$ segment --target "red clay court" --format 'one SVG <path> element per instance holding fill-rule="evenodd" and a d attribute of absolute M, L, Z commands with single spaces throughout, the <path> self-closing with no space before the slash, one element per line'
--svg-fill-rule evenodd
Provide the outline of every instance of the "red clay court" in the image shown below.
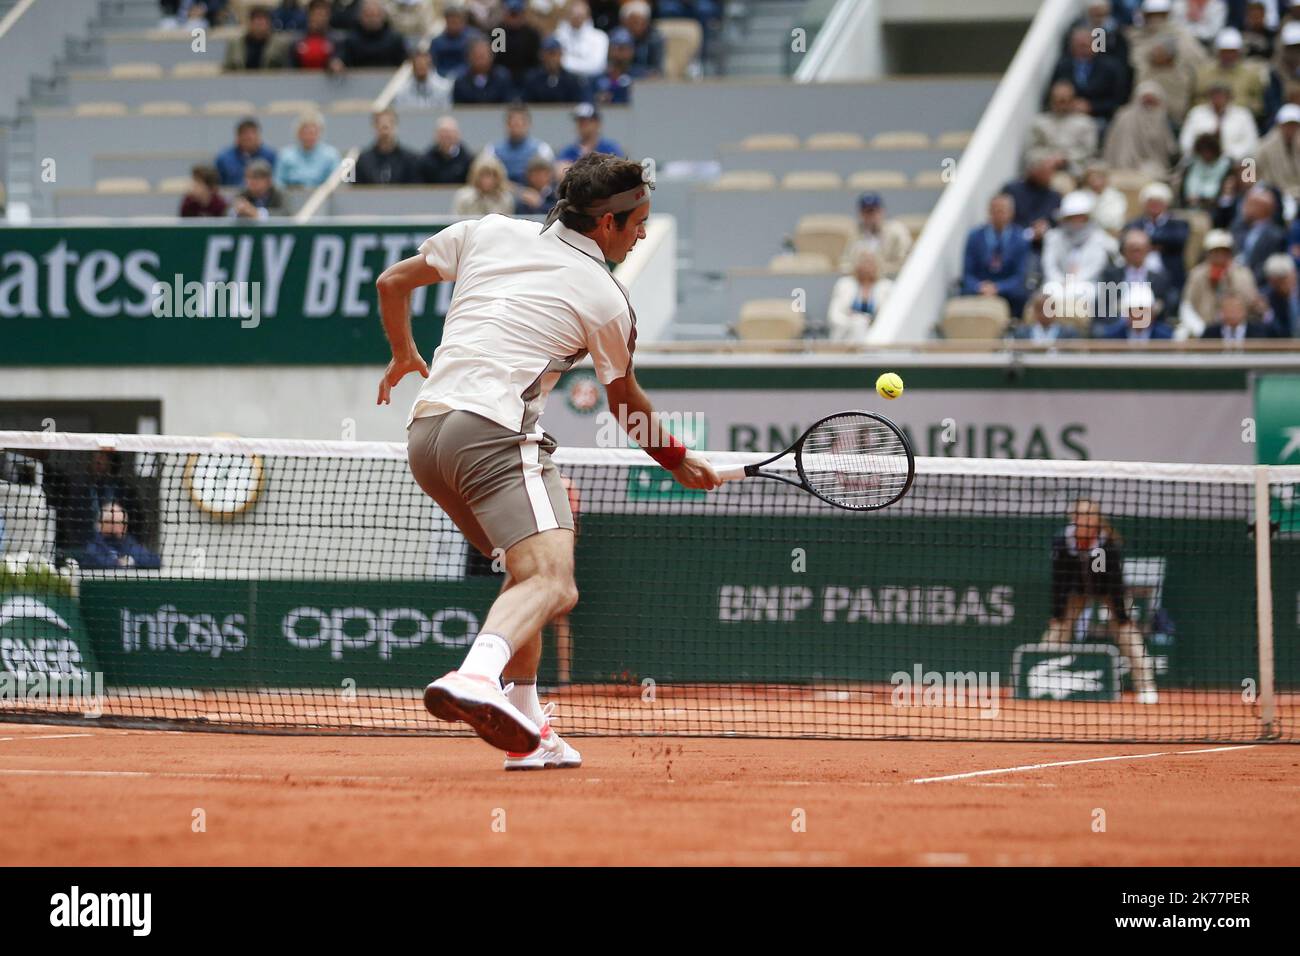
<path fill-rule="evenodd" d="M 580 770 L 504 774 L 498 754 L 475 739 L 438 737 L 292 737 L 125 730 L 96 727 L 0 724 L 0 799 L 9 832 L 31 837 L 9 841 L 9 865 L 872 865 L 932 866 L 1033 865 L 1300 865 L 1300 748 L 1266 744 L 1032 744 L 683 738 L 575 738 L 586 763 Z M 1105 832 L 1093 832 L 1098 810 L 1104 811 Z M 206 832 L 194 832 L 197 810 L 203 811 Z"/>

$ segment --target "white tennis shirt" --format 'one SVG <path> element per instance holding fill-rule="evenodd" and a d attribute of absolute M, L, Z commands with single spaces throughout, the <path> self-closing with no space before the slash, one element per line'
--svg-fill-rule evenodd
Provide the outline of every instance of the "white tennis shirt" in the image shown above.
<path fill-rule="evenodd" d="M 515 432 L 534 433 L 547 395 L 563 373 L 590 352 L 601 384 L 607 384 L 628 374 L 635 345 L 635 316 L 625 290 L 605 267 L 603 255 L 593 240 L 556 222 L 543 234 L 540 223 L 493 214 L 456 223 L 425 240 L 418 249 L 427 263 L 455 285 L 440 344 L 407 422 L 460 409 L 477 413 Z"/>

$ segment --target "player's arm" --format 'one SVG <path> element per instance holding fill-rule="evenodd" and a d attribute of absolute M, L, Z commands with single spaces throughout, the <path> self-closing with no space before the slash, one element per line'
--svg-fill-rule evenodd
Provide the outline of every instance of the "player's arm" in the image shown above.
<path fill-rule="evenodd" d="M 713 468 L 701 454 L 687 449 L 662 426 L 648 397 L 636 381 L 630 366 L 626 375 L 605 385 L 610 410 L 632 439 L 665 468 L 669 469 L 677 481 L 685 487 L 712 490 L 720 485 L 721 481 Z"/>
<path fill-rule="evenodd" d="M 415 289 L 443 281 L 437 269 L 429 265 L 423 255 L 416 255 L 393 264 L 380 275 L 376 283 L 381 319 L 393 355 L 380 383 L 377 404 L 389 404 L 391 397 L 391 390 L 408 373 L 414 371 L 427 378 L 429 373 L 428 366 L 420 354 L 412 333 L 409 304 L 410 296 Z"/>

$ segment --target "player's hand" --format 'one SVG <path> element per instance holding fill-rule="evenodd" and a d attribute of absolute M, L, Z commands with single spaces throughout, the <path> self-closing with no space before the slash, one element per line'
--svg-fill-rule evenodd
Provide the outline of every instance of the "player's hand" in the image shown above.
<path fill-rule="evenodd" d="M 697 452 L 688 450 L 681 466 L 672 472 L 675 479 L 684 487 L 693 489 L 712 490 L 720 486 L 722 482 L 709 461 Z"/>
<path fill-rule="evenodd" d="M 400 358 L 395 355 L 390 362 L 380 383 L 377 402 L 378 405 L 390 404 L 392 389 L 410 372 L 417 372 L 424 378 L 428 378 L 429 370 L 426 362 L 417 352 Z"/>

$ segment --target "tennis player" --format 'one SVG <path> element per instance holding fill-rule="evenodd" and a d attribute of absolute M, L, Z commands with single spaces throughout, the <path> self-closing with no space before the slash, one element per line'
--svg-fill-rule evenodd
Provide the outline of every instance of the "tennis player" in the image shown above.
<path fill-rule="evenodd" d="M 595 152 L 571 166 L 557 189 L 558 202 L 544 225 L 497 215 L 456 223 L 421 243 L 419 254 L 391 266 L 377 280 L 381 316 L 393 355 L 379 387 L 378 403 L 388 404 L 393 387 L 411 371 L 426 377 L 408 419 L 408 457 L 413 476 L 481 553 L 504 557 L 506 579 L 461 667 L 427 686 L 424 704 L 436 718 L 468 723 L 483 740 L 507 753 L 506 769 L 579 766 L 581 756 L 554 732 L 538 698 L 536 684 L 543 626 L 572 609 L 579 598 L 574 577 L 574 524 L 567 493 L 550 455 L 556 445 L 538 423 L 547 396 L 562 374 L 589 354 L 619 422 L 643 423 L 637 442 L 686 488 L 713 489 L 721 482 L 710 464 L 663 429 L 632 371 L 637 322 L 626 291 L 605 265 L 622 261 L 645 232 L 653 184 L 638 163 Z M 429 369 L 413 340 L 408 306 L 412 290 L 443 281 L 455 283 L 441 343 Z"/>
<path fill-rule="evenodd" d="M 1076 623 L 1083 610 L 1094 600 L 1103 602 L 1110 608 L 1110 625 L 1115 629 L 1117 645 L 1129 661 L 1139 703 L 1154 704 L 1158 701 L 1153 665 L 1140 630 L 1130 617 L 1123 580 L 1122 539 L 1092 499 L 1080 498 L 1073 505 L 1070 524 L 1054 537 L 1052 547 L 1051 619 L 1043 641 L 1048 644 L 1067 647 L 1071 644 Z M 1099 555 L 1102 559 L 1100 566 L 1095 561 Z"/>

